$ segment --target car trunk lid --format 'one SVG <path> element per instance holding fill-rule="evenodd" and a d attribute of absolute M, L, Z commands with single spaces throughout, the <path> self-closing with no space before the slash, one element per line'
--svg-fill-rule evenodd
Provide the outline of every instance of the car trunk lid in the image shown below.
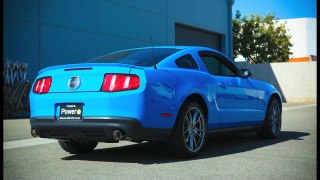
<path fill-rule="evenodd" d="M 56 66 L 51 67 L 43 69 L 39 73 L 38 78 L 48 76 L 52 76 L 52 81 L 49 93 L 82 92 L 91 92 L 100 91 L 103 81 L 104 75 L 108 73 L 123 74 L 129 74 L 132 68 L 142 69 L 143 68 L 131 65 L 113 63 L 86 63 L 82 64 L 75 64 Z"/>

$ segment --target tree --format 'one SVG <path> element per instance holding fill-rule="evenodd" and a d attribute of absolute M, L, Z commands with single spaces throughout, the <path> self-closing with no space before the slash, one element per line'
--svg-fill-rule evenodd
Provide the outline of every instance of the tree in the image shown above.
<path fill-rule="evenodd" d="M 285 27 L 285 23 L 279 23 L 278 19 L 275 19 L 275 16 L 269 13 L 265 17 L 258 15 L 251 15 L 249 20 L 247 16 L 241 17 L 240 10 L 237 10 L 235 16 L 232 21 L 233 29 L 233 57 L 235 58 L 241 55 L 247 60 L 251 63 L 263 63 L 280 62 L 284 62 L 288 61 L 291 54 L 290 49 L 292 45 L 290 41 L 291 36 L 287 32 Z"/>

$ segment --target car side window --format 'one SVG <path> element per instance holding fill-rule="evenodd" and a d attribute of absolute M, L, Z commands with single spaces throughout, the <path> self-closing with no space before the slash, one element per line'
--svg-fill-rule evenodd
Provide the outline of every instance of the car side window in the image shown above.
<path fill-rule="evenodd" d="M 200 56 L 202 60 L 207 68 L 209 73 L 213 75 L 221 75 L 221 70 L 219 61 L 217 61 L 214 57 L 206 56 Z"/>
<path fill-rule="evenodd" d="M 185 55 L 179 58 L 175 61 L 177 66 L 181 68 L 194 69 L 199 69 L 198 65 L 191 55 L 187 54 L 188 55 Z"/>
<path fill-rule="evenodd" d="M 227 64 L 223 62 L 225 61 L 224 60 L 212 54 L 206 53 L 199 53 L 199 55 L 203 62 L 207 68 L 209 73 L 213 75 L 220 76 L 237 76 L 236 70 L 234 69 L 229 68 Z"/>
<path fill-rule="evenodd" d="M 225 76 L 236 76 L 236 74 L 232 72 L 229 68 L 222 64 L 221 63 L 221 67 L 222 75 Z"/>

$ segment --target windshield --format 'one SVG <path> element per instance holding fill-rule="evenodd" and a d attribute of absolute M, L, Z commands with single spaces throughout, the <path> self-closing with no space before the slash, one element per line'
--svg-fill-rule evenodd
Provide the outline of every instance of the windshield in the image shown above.
<path fill-rule="evenodd" d="M 180 50 L 182 49 L 172 48 L 145 48 L 143 49 L 126 50 L 108 54 L 100 57 L 98 57 L 89 61 L 91 63 L 117 63 L 128 64 L 138 66 L 153 66 L 155 60 L 155 63 L 158 63 L 167 57 Z"/>

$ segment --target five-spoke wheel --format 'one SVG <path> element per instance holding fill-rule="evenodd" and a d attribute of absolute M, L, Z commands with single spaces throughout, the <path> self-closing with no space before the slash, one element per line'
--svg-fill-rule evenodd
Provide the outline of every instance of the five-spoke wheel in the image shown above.
<path fill-rule="evenodd" d="M 198 155 L 203 149 L 205 143 L 206 137 L 206 116 L 204 113 L 203 108 L 199 103 L 192 101 L 187 101 L 182 107 L 178 115 L 175 126 L 173 131 L 172 136 L 169 141 L 169 144 L 174 154 L 179 157 L 192 157 Z"/>
<path fill-rule="evenodd" d="M 185 142 L 187 146 L 190 151 L 195 152 L 199 150 L 201 148 L 204 141 L 205 129 L 205 123 L 204 118 L 200 110 L 196 107 L 191 107 L 187 112 L 185 115 L 184 120 L 184 130 L 183 128 Z"/>
<path fill-rule="evenodd" d="M 257 133 L 258 136 L 264 138 L 275 138 L 279 136 L 281 128 L 281 116 L 282 112 L 280 102 L 275 98 L 271 98 L 268 105 L 265 118 L 264 123 L 261 129 L 258 130 Z"/>

